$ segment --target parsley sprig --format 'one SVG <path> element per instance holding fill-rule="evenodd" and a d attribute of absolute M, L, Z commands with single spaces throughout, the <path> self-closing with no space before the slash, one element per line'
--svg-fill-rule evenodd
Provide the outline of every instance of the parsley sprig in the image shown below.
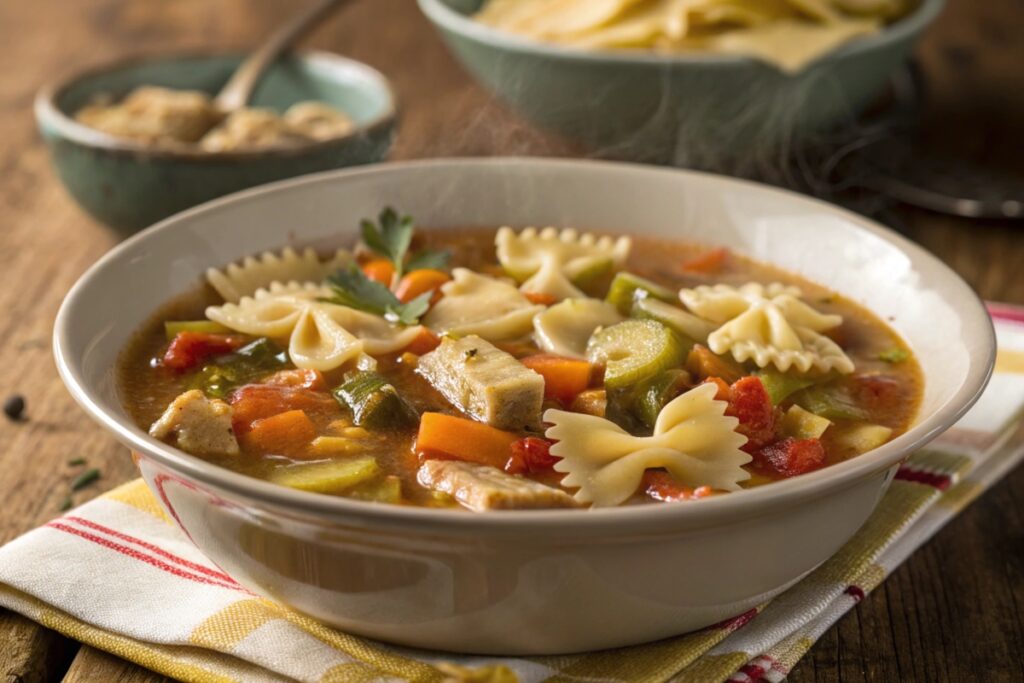
<path fill-rule="evenodd" d="M 406 261 L 415 228 L 412 218 L 407 215 L 399 215 L 392 207 L 387 207 L 379 214 L 377 223 L 365 218 L 361 223 L 361 231 L 364 244 L 370 249 L 390 261 L 394 267 L 396 279 L 401 277 L 404 272 L 420 269 L 445 269 L 449 255 L 447 251 L 429 250 L 422 250 L 415 253 Z"/>
<path fill-rule="evenodd" d="M 406 325 L 415 325 L 420 317 L 426 313 L 429 308 L 433 292 L 428 291 L 406 303 L 402 303 L 390 289 L 366 276 L 354 263 L 348 269 L 338 271 L 327 279 L 334 296 L 324 300 L 379 315 L 391 322 Z"/>

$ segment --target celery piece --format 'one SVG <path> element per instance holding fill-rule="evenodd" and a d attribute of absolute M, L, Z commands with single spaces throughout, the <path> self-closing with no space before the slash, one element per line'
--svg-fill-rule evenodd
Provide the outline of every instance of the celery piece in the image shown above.
<path fill-rule="evenodd" d="M 364 456 L 349 459 L 292 466 L 274 471 L 269 478 L 271 482 L 301 490 L 322 493 L 340 493 L 357 485 L 377 477 L 381 470 L 374 457 Z"/>
<path fill-rule="evenodd" d="M 401 502 L 401 480 L 397 476 L 389 475 L 379 480 L 373 480 L 357 485 L 346 492 L 346 496 L 355 499 L 396 504 Z"/>
<path fill-rule="evenodd" d="M 797 374 L 783 373 L 775 370 L 765 369 L 756 373 L 761 380 L 773 404 L 777 406 L 790 396 L 795 393 L 813 385 L 819 380 Z"/>
<path fill-rule="evenodd" d="M 832 424 L 829 420 L 806 410 L 797 405 L 793 405 L 784 414 L 781 421 L 781 428 L 784 436 L 799 439 L 819 439 Z"/>
<path fill-rule="evenodd" d="M 875 449 L 888 442 L 894 430 L 884 426 L 872 424 L 861 424 L 844 430 L 833 439 L 837 445 L 854 450 L 859 455 Z"/>
<path fill-rule="evenodd" d="M 180 332 L 191 332 L 213 334 L 220 334 L 229 333 L 230 329 L 225 326 L 213 321 L 207 320 L 198 320 L 194 321 L 165 321 L 164 325 L 166 339 L 173 340 Z"/>
<path fill-rule="evenodd" d="M 418 414 L 400 395 L 395 387 L 382 376 L 374 372 L 357 372 L 349 375 L 344 383 L 333 392 L 335 397 L 342 405 L 351 409 L 356 426 L 371 428 L 396 427 L 400 428 L 414 425 L 418 420 Z"/>
<path fill-rule="evenodd" d="M 617 274 L 613 280 L 606 296 L 606 301 L 614 305 L 624 315 L 628 315 L 632 309 L 635 301 L 641 298 L 651 297 L 668 302 L 676 301 L 676 294 L 671 290 L 651 281 L 628 272 L 623 271 Z"/>
<path fill-rule="evenodd" d="M 910 355 L 908 351 L 898 347 L 893 347 L 878 354 L 878 359 L 891 364 L 896 364 L 904 362 L 909 359 Z"/>
<path fill-rule="evenodd" d="M 685 346 L 676 333 L 664 325 L 653 320 L 628 320 L 599 330 L 593 335 L 588 343 L 587 356 L 591 363 L 605 365 L 605 386 L 609 389 L 618 389 L 639 384 L 672 367 L 681 365 L 685 355 Z"/>
<path fill-rule="evenodd" d="M 579 268 L 577 272 L 572 273 L 571 280 L 576 287 L 585 288 L 601 278 L 610 274 L 614 268 L 614 261 L 610 258 L 603 258 L 601 259 L 595 259 Z"/>
<path fill-rule="evenodd" d="M 658 375 L 639 387 L 633 405 L 633 413 L 649 428 L 653 428 L 658 416 L 665 405 L 679 395 L 682 383 L 689 375 L 682 370 L 678 369 L 670 369 Z"/>
<path fill-rule="evenodd" d="M 640 297 L 634 303 L 630 314 L 633 318 L 655 320 L 669 327 L 687 339 L 702 343 L 706 342 L 708 336 L 716 329 L 715 325 L 675 306 L 663 301 L 649 297 Z"/>
<path fill-rule="evenodd" d="M 793 395 L 793 402 L 814 414 L 830 420 L 844 419 L 849 420 L 868 420 L 870 416 L 866 410 L 857 405 L 844 387 L 833 385 L 812 385 Z"/>

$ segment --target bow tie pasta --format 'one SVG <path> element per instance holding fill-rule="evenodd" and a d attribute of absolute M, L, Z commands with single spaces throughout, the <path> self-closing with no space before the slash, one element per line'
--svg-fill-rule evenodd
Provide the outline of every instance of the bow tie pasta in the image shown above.
<path fill-rule="evenodd" d="M 347 251 L 339 249 L 331 259 L 322 262 L 313 249 L 309 248 L 299 253 L 288 246 L 279 253 L 266 251 L 256 256 L 248 256 L 240 263 L 231 263 L 223 269 L 209 268 L 206 273 L 207 281 L 226 302 L 237 303 L 245 296 L 251 296 L 259 289 L 268 287 L 273 283 L 302 283 L 307 282 L 320 283 L 330 274 L 352 263 L 352 255 Z"/>
<path fill-rule="evenodd" d="M 581 234 L 573 229 L 560 230 L 550 227 L 539 231 L 535 228 L 527 228 L 517 234 L 511 228 L 503 227 L 496 234 L 497 257 L 506 272 L 521 284 L 520 291 L 551 296 L 558 300 L 586 297 L 579 287 L 592 280 L 622 268 L 629 255 L 632 243 L 628 237 L 597 237 L 591 234 Z"/>
<path fill-rule="evenodd" d="M 574 299 L 565 300 L 538 314 L 533 320 L 535 341 L 540 348 L 549 353 L 575 358 L 586 358 L 587 344 L 594 332 L 599 328 L 616 324 L 624 319 L 615 306 L 602 300 L 586 298 Z"/>
<path fill-rule="evenodd" d="M 611 421 L 595 416 L 558 410 L 547 410 L 542 418 L 553 425 L 546 432 L 547 438 L 557 442 L 550 449 L 551 454 L 561 458 L 553 468 L 567 475 L 562 481 L 563 486 L 579 488 L 574 497 L 579 502 L 601 507 L 620 505 L 635 493 L 647 468 L 666 468 L 683 486 L 705 486 L 728 491 L 739 490 L 739 483 L 751 476 L 741 467 L 751 461 L 751 456 L 739 449 L 746 443 L 746 438 L 735 431 L 739 420 L 724 415 L 727 403 L 715 400 L 717 387 L 704 383 L 669 402 L 658 415 L 652 437 L 633 436 Z"/>
<path fill-rule="evenodd" d="M 318 300 L 331 294 L 329 289 L 311 284 L 304 285 L 272 283 L 269 289 L 259 289 L 251 296 L 242 297 L 239 302 L 207 307 L 207 318 L 233 330 L 251 335 L 289 339 L 288 356 L 297 368 L 325 371 L 334 369 L 364 353 L 375 355 L 397 351 L 409 345 L 423 328 L 394 326 L 379 316 L 339 305 Z"/>
<path fill-rule="evenodd" d="M 488 341 L 500 341 L 518 338 L 529 334 L 532 329 L 534 316 L 544 310 L 544 306 L 532 304 L 517 288 L 507 282 L 480 274 L 465 268 L 456 268 L 452 273 L 453 279 L 441 287 L 443 297 L 422 320 L 425 325 L 436 332 L 458 336 L 476 335 Z"/>
<path fill-rule="evenodd" d="M 679 295 L 682 302 L 696 314 L 720 326 L 708 336 L 709 349 L 718 354 L 730 353 L 740 363 L 751 359 L 761 368 L 773 365 L 783 373 L 794 367 L 802 373 L 814 369 L 823 372 L 835 370 L 846 375 L 854 371 L 854 363 L 836 343 L 821 333 L 842 324 L 841 316 L 821 314 L 799 299 L 801 292 L 800 288 L 773 283 L 766 286 L 758 283 L 749 283 L 739 287 L 721 284 L 681 290 Z"/>

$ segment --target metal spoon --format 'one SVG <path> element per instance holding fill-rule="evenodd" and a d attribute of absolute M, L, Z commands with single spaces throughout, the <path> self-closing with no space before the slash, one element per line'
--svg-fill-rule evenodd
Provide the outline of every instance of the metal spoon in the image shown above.
<path fill-rule="evenodd" d="M 304 12 L 293 17 L 267 38 L 265 42 L 242 62 L 213 100 L 215 108 L 224 116 L 247 105 L 255 89 L 265 72 L 282 54 L 320 22 L 348 0 L 320 0 Z"/>

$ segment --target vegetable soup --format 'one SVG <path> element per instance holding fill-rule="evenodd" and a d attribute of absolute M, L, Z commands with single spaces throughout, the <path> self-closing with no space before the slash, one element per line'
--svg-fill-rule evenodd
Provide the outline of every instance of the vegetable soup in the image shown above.
<path fill-rule="evenodd" d="M 697 500 L 804 474 L 870 451 L 905 431 L 913 421 L 922 393 L 921 372 L 911 352 L 893 331 L 868 311 L 821 286 L 723 249 L 640 237 L 587 235 L 572 229 L 453 229 L 416 231 L 411 218 L 387 209 L 374 221 L 362 221 L 362 240 L 351 250 L 264 253 L 207 273 L 207 283 L 163 307 L 121 355 L 118 387 L 132 418 L 155 437 L 222 467 L 297 489 L 382 503 L 487 510 L 660 504 Z"/>

